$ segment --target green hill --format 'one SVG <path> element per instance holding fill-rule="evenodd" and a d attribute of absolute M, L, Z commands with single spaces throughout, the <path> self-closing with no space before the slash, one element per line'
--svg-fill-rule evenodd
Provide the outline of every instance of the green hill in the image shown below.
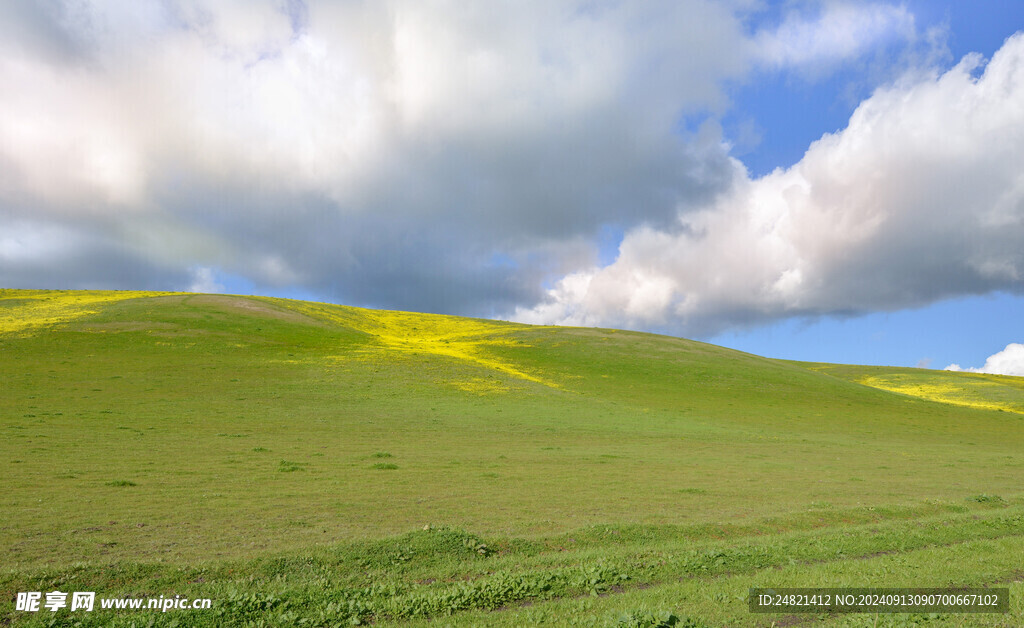
<path fill-rule="evenodd" d="M 18 590 L 96 590 L 97 594 L 212 597 L 214 611 L 174 611 L 150 616 L 160 625 L 298 625 L 332 625 L 354 621 L 409 624 L 441 618 L 454 624 L 657 625 L 670 615 L 694 625 L 769 625 L 780 617 L 748 613 L 745 600 L 749 586 L 940 586 L 1015 583 L 1012 615 L 972 615 L 970 626 L 1024 624 L 1020 603 L 1024 525 L 1024 379 L 919 370 L 782 362 L 683 339 L 615 330 L 544 327 L 445 316 L 379 311 L 271 298 L 183 294 L 1 290 L 0 295 L 0 568 L 0 597 L 13 601 Z M 54 617 L 100 625 L 126 625 L 151 618 L 140 611 L 25 613 L 1 606 L 0 621 L 41 625 Z M 802 621 L 846 624 L 864 616 L 798 617 Z M 965 615 L 931 617 L 934 625 L 962 625 Z"/>

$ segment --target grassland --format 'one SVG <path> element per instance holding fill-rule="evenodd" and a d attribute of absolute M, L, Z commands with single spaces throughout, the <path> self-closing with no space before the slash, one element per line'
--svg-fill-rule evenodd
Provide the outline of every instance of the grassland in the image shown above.
<path fill-rule="evenodd" d="M 280 625 L 668 625 L 1023 625 L 1024 525 L 1024 379 L 969 374 L 775 361 L 683 339 L 612 330 L 541 327 L 262 298 L 180 294 L 4 291 L 0 300 L 0 624 L 49 625 Z M 750 586 L 960 586 L 1011 586 L 1010 615 L 773 616 L 749 614 L 745 599 Z M 213 611 L 14 612 L 15 592 L 58 590 L 104 595 L 209 597 Z"/>

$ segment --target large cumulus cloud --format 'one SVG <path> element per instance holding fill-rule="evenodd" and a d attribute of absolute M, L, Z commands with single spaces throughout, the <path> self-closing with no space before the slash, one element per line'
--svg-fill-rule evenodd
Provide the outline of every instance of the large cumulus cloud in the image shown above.
<path fill-rule="evenodd" d="M 670 228 L 644 226 L 627 233 L 614 264 L 570 273 L 549 291 L 547 302 L 517 311 L 519 320 L 672 329 L 708 335 L 729 327 L 796 315 L 838 314 L 915 307 L 948 297 L 1000 290 L 1024 293 L 1024 114 L 1024 35 L 1011 37 L 986 65 L 973 54 L 945 73 L 909 75 L 894 85 L 881 88 L 857 108 L 846 128 L 815 141 L 798 164 L 752 180 L 739 162 L 734 162 L 731 188 L 700 211 L 686 213 Z"/>
<path fill-rule="evenodd" d="M 722 106 L 721 80 L 744 72 L 741 26 L 729 6 L 696 1 L 647 3 L 507 2 L 468 5 L 444 2 L 321 3 L 202 1 L 126 3 L 56 2 L 4 6 L 0 61 L 0 224 L 7 234 L 0 244 L 0 283 L 10 285 L 135 287 L 139 278 L 109 271 L 113 257 L 169 288 L 187 285 L 195 267 L 240 275 L 264 286 L 299 285 L 345 302 L 455 312 L 495 313 L 538 300 L 541 280 L 593 262 L 596 247 L 588 241 L 602 225 L 670 224 L 679 207 L 704 203 L 727 183 L 731 166 L 720 144 L 673 133 L 680 114 Z"/>
<path fill-rule="evenodd" d="M 729 108 L 728 85 L 760 71 L 822 72 L 876 49 L 920 40 L 912 14 L 894 5 L 850 2 L 797 3 L 774 24 L 751 32 L 748 19 L 758 3 L 687 0 L 644 2 L 352 2 L 149 0 L 126 3 L 53 1 L 0 6 L 0 285 L 19 287 L 219 288 L 236 275 L 263 289 L 295 286 L 344 303 L 479 315 L 511 315 L 532 321 L 636 326 L 694 333 L 786 315 L 906 307 L 951 295 L 1020 287 L 1021 182 L 1011 165 L 1019 160 L 1019 40 L 1010 41 L 976 81 L 969 61 L 941 76 L 925 76 L 880 91 L 858 109 L 847 130 L 821 139 L 795 167 L 752 181 L 730 153 L 713 120 Z M 615 263 L 599 269 L 597 235 L 608 229 L 627 233 Z M 711 123 L 686 130 L 679 123 L 689 113 L 711 117 Z"/>

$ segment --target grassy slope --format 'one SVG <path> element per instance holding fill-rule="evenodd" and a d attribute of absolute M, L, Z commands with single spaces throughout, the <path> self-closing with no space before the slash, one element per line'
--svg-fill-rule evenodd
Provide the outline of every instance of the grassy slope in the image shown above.
<path fill-rule="evenodd" d="M 737 598 L 754 582 L 830 584 L 848 570 L 855 583 L 964 584 L 1019 580 L 1020 564 L 1005 557 L 1024 554 L 1022 474 L 1024 446 L 1024 386 L 1019 378 L 998 378 L 998 391 L 970 374 L 777 362 L 688 340 L 609 330 L 549 328 L 365 310 L 271 299 L 185 295 L 2 292 L 0 296 L 0 461 L 5 489 L 0 495 L 0 592 L 92 585 L 100 594 L 174 591 L 221 600 L 231 619 L 276 617 L 287 626 L 289 607 L 325 621 L 435 615 L 459 609 L 513 607 L 487 616 L 458 615 L 467 624 L 537 621 L 615 622 L 624 609 L 640 624 L 648 611 L 695 615 L 713 624 L 757 623 Z M 969 541 L 996 556 L 974 571 L 961 556 Z M 702 602 L 677 587 L 722 592 Z M 272 600 L 254 611 L 246 597 L 255 590 Z M 622 590 L 621 594 L 580 601 L 575 595 Z"/>

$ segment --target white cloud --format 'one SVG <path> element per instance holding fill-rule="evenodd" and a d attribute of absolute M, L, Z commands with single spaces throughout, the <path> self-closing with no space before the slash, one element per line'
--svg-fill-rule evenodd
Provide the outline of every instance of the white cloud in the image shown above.
<path fill-rule="evenodd" d="M 550 290 L 542 306 L 518 309 L 518 319 L 556 323 L 671 329 L 691 334 L 711 334 L 730 326 L 762 322 L 785 316 L 891 310 L 922 305 L 946 297 L 997 290 L 1024 291 L 1024 176 L 1019 167 L 1024 158 L 1024 34 L 1009 39 L 976 80 L 971 73 L 981 60 L 971 56 L 945 74 L 910 80 L 879 90 L 857 108 L 845 130 L 821 137 L 795 166 L 751 181 L 740 163 L 734 161 L 732 189 L 698 212 L 683 212 L 675 228 L 639 227 L 628 232 L 612 265 L 576 272 Z"/>
<path fill-rule="evenodd" d="M 1003 350 L 988 357 L 984 365 L 979 368 L 962 368 L 957 364 L 952 364 L 946 367 L 945 370 L 1010 375 L 1024 377 L 1024 344 L 1010 343 Z"/>
<path fill-rule="evenodd" d="M 199 266 L 192 270 L 192 282 L 188 288 L 187 292 L 202 293 L 221 293 L 225 291 L 224 286 L 216 280 L 215 274 L 212 268 Z"/>
<path fill-rule="evenodd" d="M 903 6 L 874 3 L 829 2 L 820 6 L 817 14 L 809 16 L 799 11 L 791 11 L 776 29 L 759 31 L 753 41 L 756 56 L 762 64 L 777 68 L 809 66 L 817 67 L 853 59 L 878 46 L 894 40 L 912 40 L 917 36 L 914 16 Z"/>

